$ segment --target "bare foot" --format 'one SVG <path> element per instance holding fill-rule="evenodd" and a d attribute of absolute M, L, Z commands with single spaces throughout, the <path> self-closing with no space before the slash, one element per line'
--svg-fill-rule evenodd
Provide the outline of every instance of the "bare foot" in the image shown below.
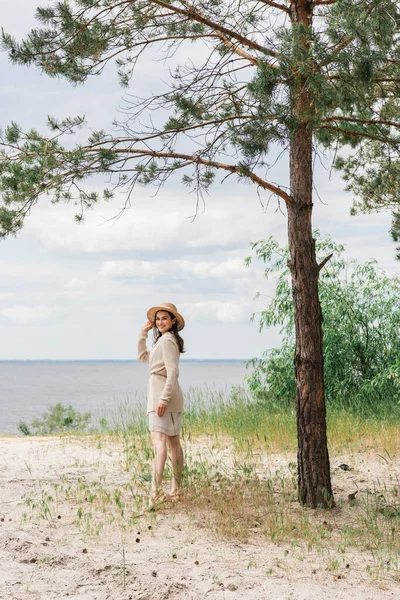
<path fill-rule="evenodd" d="M 180 490 L 175 490 L 170 492 L 165 496 L 165 500 L 172 502 L 179 502 L 182 498 L 182 494 Z"/>
<path fill-rule="evenodd" d="M 148 505 L 148 510 L 155 510 L 156 507 L 166 501 L 166 497 L 163 491 L 161 490 L 157 490 L 159 491 L 152 491 L 149 498 Z"/>

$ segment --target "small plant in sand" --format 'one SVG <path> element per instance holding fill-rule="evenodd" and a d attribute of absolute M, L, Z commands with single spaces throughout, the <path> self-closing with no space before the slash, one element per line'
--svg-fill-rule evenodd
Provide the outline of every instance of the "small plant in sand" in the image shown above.
<path fill-rule="evenodd" d="M 25 505 L 30 509 L 33 514 L 39 518 L 45 519 L 51 526 L 54 524 L 55 520 L 52 506 L 55 501 L 54 495 L 44 486 L 42 484 L 40 480 L 34 478 L 31 467 L 26 462 L 25 464 L 33 482 L 33 488 L 31 493 L 26 494 L 23 498 Z M 24 513 L 24 518 L 28 519 L 28 514 Z"/>

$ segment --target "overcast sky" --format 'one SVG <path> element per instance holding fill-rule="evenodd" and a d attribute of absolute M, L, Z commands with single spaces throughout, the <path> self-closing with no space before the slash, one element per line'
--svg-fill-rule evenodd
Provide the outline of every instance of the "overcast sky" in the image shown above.
<path fill-rule="evenodd" d="M 232 181 L 214 185 L 204 207 L 194 221 L 195 199 L 177 180 L 170 180 L 155 198 L 153 189 L 137 187 L 130 207 L 118 221 L 111 220 L 125 201 L 122 196 L 88 214 L 83 224 L 74 224 L 74 207 L 43 202 L 36 206 L 19 236 L 0 242 L 0 359 L 136 359 L 136 341 L 148 307 L 166 301 L 175 303 L 186 319 L 187 325 L 183 335 L 187 348 L 186 358 L 250 358 L 279 343 L 279 334 L 271 329 L 258 333 L 257 324 L 249 322 L 251 314 L 260 310 L 273 293 L 273 284 L 262 279 L 262 265 L 244 266 L 244 258 L 249 255 L 249 243 L 273 235 L 286 244 L 286 217 L 273 201 L 262 206 L 253 187 Z M 34 68 L 11 66 L 4 52 L 0 57 L 1 80 L 0 109 L 2 128 L 14 120 L 25 127 L 35 126 L 44 132 L 47 114 L 58 117 L 85 114 L 91 128 L 109 128 L 123 95 L 112 68 L 83 86 L 73 88 L 64 81 L 49 79 Z M 325 167 L 316 162 L 316 183 L 320 198 L 315 197 L 314 225 L 346 246 L 349 257 L 365 260 L 374 256 L 382 268 L 390 272 L 398 271 L 399 263 L 394 260 L 395 249 L 389 234 L 390 218 L 388 214 L 350 217 L 351 196 L 345 193 L 339 175 L 330 173 L 328 159 Z M 35 25 L 33 14 L 36 3 L 32 0 L 0 1 L 0 25 L 18 38 Z M 132 85 L 137 93 L 145 80 L 157 82 L 164 64 L 146 62 L 138 71 Z M 261 292 L 261 298 L 254 300 L 255 292 Z"/>

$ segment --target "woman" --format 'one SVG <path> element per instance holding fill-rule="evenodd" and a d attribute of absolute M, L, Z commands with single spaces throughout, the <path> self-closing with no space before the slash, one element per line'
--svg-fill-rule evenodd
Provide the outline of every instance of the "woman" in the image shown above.
<path fill-rule="evenodd" d="M 173 475 L 170 493 L 166 499 L 179 500 L 181 479 L 183 467 L 183 454 L 180 442 L 180 433 L 183 405 L 183 395 L 178 382 L 180 353 L 184 353 L 184 342 L 178 332 L 184 328 L 185 322 L 174 304 L 166 302 L 151 308 L 147 312 L 148 321 L 141 330 L 138 343 L 138 361 L 149 363 L 149 378 L 147 408 L 151 438 L 155 454 L 149 507 L 153 508 L 156 503 L 164 498 L 161 486 L 167 455 L 167 445 L 170 449 Z M 152 328 L 154 332 L 154 344 L 151 352 L 147 351 L 146 342 L 147 334 Z"/>

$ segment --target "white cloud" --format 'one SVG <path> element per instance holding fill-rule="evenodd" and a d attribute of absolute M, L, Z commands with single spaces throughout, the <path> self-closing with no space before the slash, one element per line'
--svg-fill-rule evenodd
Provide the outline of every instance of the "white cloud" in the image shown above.
<path fill-rule="evenodd" d="M 0 260 L 0 278 L 12 278 L 19 279 L 23 278 L 27 280 L 48 278 L 52 274 L 56 273 L 56 266 L 51 264 L 43 263 L 28 263 L 30 262 L 21 263 L 13 261 Z"/>
<path fill-rule="evenodd" d="M 211 277 L 214 278 L 237 277 L 244 277 L 248 276 L 248 270 L 245 265 L 243 257 L 232 257 L 224 261 L 218 263 L 216 262 L 203 261 L 199 262 L 187 261 L 176 261 L 177 266 L 184 272 L 190 273 L 198 277 L 205 278 Z"/>
<path fill-rule="evenodd" d="M 217 320 L 223 322 L 237 322 L 243 320 L 244 314 L 243 305 L 239 305 L 234 303 L 225 302 L 220 304 L 217 308 Z"/>
<path fill-rule="evenodd" d="M 100 271 L 101 276 L 109 278 L 136 278 L 152 280 L 156 277 L 164 276 L 165 278 L 176 277 L 181 277 L 187 275 L 202 279 L 215 278 L 220 279 L 233 279 L 247 277 L 249 276 L 249 271 L 245 265 L 243 257 L 231 257 L 224 261 L 217 262 L 207 261 L 174 260 L 168 261 L 120 260 L 122 261 L 107 261 L 102 264 Z"/>
<path fill-rule="evenodd" d="M 236 188 L 235 194 L 216 188 L 213 202 L 209 201 L 204 212 L 198 214 L 195 220 L 189 218 L 193 211 L 193 198 L 180 189 L 172 187 L 173 195 L 169 188 L 161 190 L 156 198 L 148 198 L 148 192 L 138 187 L 132 208 L 125 210 L 119 219 L 115 219 L 125 199 L 121 193 L 109 204 L 100 203 L 95 210 L 87 213 L 84 222 L 78 225 L 74 223 L 74 206 L 60 204 L 54 205 L 44 199 L 37 205 L 27 221 L 21 235 L 32 237 L 47 249 L 62 250 L 72 254 L 118 253 L 123 254 L 157 254 L 163 253 L 167 257 L 207 253 L 211 250 L 235 249 L 245 246 L 250 242 L 264 237 L 271 228 L 283 238 L 287 221 L 281 213 L 264 213 L 254 191 L 246 192 L 244 188 Z"/>
<path fill-rule="evenodd" d="M 144 278 L 148 278 L 152 279 L 160 274 L 169 268 L 169 264 L 161 262 L 154 262 L 138 260 L 126 260 L 124 261 L 107 261 L 102 264 L 100 271 L 100 275 L 104 277 L 111 278 L 137 277 Z"/>
<path fill-rule="evenodd" d="M 179 231 L 185 221 L 183 215 L 166 211 L 161 217 L 162 223 L 157 223 L 157 234 L 151 210 L 146 210 L 139 206 L 125 212 L 119 220 L 113 220 L 119 212 L 118 200 L 111 206 L 99 205 L 98 209 L 87 214 L 84 222 L 78 225 L 74 224 L 74 207 L 66 205 L 52 205 L 43 200 L 42 204 L 37 206 L 35 211 L 27 221 L 23 234 L 32 236 L 40 241 L 45 248 L 64 250 L 73 253 L 86 253 L 90 254 L 99 253 L 143 251 L 157 251 L 174 244 L 180 239 Z"/>
<path fill-rule="evenodd" d="M 86 287 L 87 283 L 87 282 L 77 277 L 72 277 L 71 279 L 67 281 L 64 285 L 64 289 L 68 290 L 69 291 L 81 290 L 82 288 Z"/>
<path fill-rule="evenodd" d="M 199 301 L 201 302 L 183 304 L 180 308 L 186 318 L 197 319 L 216 320 L 225 323 L 230 323 L 239 322 L 244 320 L 248 321 L 248 302 L 237 302 L 209 301 Z"/>
<path fill-rule="evenodd" d="M 8 319 L 17 324 L 27 324 L 45 320 L 57 311 L 57 308 L 38 306 L 34 307 L 20 305 L 2 309 L 0 311 L 0 315 Z"/>

